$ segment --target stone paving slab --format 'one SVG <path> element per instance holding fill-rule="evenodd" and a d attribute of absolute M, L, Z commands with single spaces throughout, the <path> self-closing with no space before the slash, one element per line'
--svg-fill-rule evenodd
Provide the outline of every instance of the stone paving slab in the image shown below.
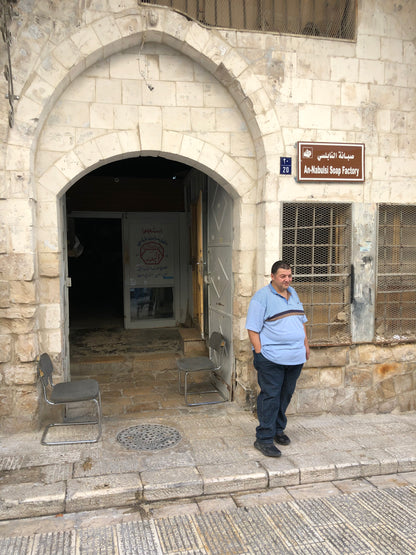
<path fill-rule="evenodd" d="M 289 457 L 282 457 L 277 459 L 271 458 L 264 458 L 262 465 L 265 469 L 269 478 L 269 487 L 273 488 L 285 486 L 296 485 L 300 484 L 300 469 Z"/>
<path fill-rule="evenodd" d="M 143 486 L 138 473 L 132 473 L 128 474 L 113 474 L 84 478 L 78 478 L 67 480 L 67 489 L 65 501 L 65 511 L 70 512 L 107 507 L 133 506 L 142 496 Z"/>
<path fill-rule="evenodd" d="M 15 518 L 24 518 L 32 516 L 38 516 L 62 513 L 65 509 L 65 501 L 66 485 L 64 481 L 51 484 L 24 483 L 2 486 L 0 494 L 0 520 Z"/>
<path fill-rule="evenodd" d="M 100 507 L 139 507 L 147 503 L 180 499 L 196 499 L 201 496 L 224 495 L 260 490 L 301 486 L 306 490 L 308 485 L 335 483 L 342 480 L 356 480 L 405 472 L 416 473 L 416 412 L 403 414 L 305 417 L 290 417 L 287 432 L 293 441 L 288 447 L 281 447 L 282 457 L 277 459 L 265 457 L 253 447 L 256 419 L 252 414 L 228 403 L 221 405 L 160 411 L 130 418 L 108 418 L 104 420 L 103 437 L 99 443 L 86 445 L 44 446 L 40 444 L 41 431 L 0 438 L 0 520 L 61 512 L 91 510 Z M 178 444 L 168 449 L 149 451 L 127 449 L 117 441 L 116 436 L 124 428 L 149 422 L 175 427 L 182 436 Z M 382 430 L 389 430 L 389 435 L 383 436 Z M 30 489 L 37 494 L 28 495 Z"/>
<path fill-rule="evenodd" d="M 252 461 L 241 462 L 230 464 L 215 464 L 203 466 L 199 466 L 198 470 L 202 477 L 203 483 L 203 490 L 206 495 L 265 488 L 268 486 L 268 478 L 266 470 L 257 462 Z"/>
<path fill-rule="evenodd" d="M 181 467 L 179 468 L 171 468 L 154 471 L 146 471 L 141 474 L 143 485 L 143 496 L 146 501 L 199 496 L 203 494 L 203 480 L 196 468 L 190 467 Z"/>

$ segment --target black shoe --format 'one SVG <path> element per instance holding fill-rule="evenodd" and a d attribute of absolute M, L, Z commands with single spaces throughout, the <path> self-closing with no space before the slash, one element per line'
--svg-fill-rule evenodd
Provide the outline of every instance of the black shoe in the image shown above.
<path fill-rule="evenodd" d="M 270 457 L 280 457 L 281 453 L 279 449 L 277 449 L 273 443 L 263 443 L 256 440 L 254 444 L 254 447 L 260 451 L 263 455 Z"/>
<path fill-rule="evenodd" d="M 282 433 L 280 434 L 276 434 L 274 438 L 275 442 L 280 445 L 289 445 L 291 441 L 289 437 L 286 434 Z"/>

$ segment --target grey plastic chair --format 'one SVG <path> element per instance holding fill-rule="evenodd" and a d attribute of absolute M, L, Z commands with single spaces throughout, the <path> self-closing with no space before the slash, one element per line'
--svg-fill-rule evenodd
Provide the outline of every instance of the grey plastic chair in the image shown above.
<path fill-rule="evenodd" d="M 38 367 L 38 375 L 43 387 L 45 401 L 50 405 L 67 405 L 71 403 L 77 403 L 85 401 L 92 401 L 95 405 L 97 416 L 96 420 L 87 420 L 57 423 L 52 423 L 46 426 L 41 439 L 42 445 L 56 445 L 86 443 L 95 443 L 99 441 L 102 433 L 102 422 L 101 397 L 98 381 L 91 379 L 87 379 L 76 381 L 59 383 L 54 386 L 52 378 L 53 370 L 53 365 L 50 357 L 47 353 L 43 353 L 39 358 Z M 46 435 L 51 427 L 64 426 L 78 426 L 80 425 L 97 425 L 98 429 L 97 435 L 92 439 L 80 439 L 56 441 L 46 441 Z"/>
<path fill-rule="evenodd" d="M 223 363 L 226 346 L 225 338 L 218 332 L 213 332 L 210 337 L 209 341 L 209 345 L 211 357 L 206 356 L 202 356 L 182 358 L 177 360 L 179 388 L 179 392 L 184 395 L 185 403 L 189 406 L 204 405 L 222 403 L 228 400 L 218 388 L 203 390 L 190 390 L 189 376 L 202 372 L 210 372 L 210 377 L 214 377 L 215 373 L 221 370 Z M 188 395 L 197 395 L 212 394 L 217 393 L 221 399 L 202 402 L 202 401 L 192 403 L 188 401 Z M 182 373 L 184 376 L 184 380 L 182 380 Z"/>

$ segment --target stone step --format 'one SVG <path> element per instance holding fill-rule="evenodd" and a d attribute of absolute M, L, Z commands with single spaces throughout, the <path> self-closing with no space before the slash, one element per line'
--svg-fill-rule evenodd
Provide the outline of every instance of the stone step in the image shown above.
<path fill-rule="evenodd" d="M 99 355 L 87 356 L 71 359 L 71 373 L 72 379 L 78 379 L 93 378 L 100 382 L 106 381 L 111 376 L 125 376 L 130 373 L 134 372 L 141 373 L 152 371 L 161 371 L 176 368 L 176 360 L 183 354 L 180 352 L 172 352 L 157 352 L 138 354 L 124 355 L 102 356 Z"/>
<path fill-rule="evenodd" d="M 137 354 L 103 356 L 97 355 L 81 357 L 71 361 L 71 379 L 75 381 L 81 379 L 96 379 L 100 385 L 102 404 L 102 411 L 104 416 L 119 416 L 166 404 L 167 398 L 177 393 L 178 384 L 177 366 L 176 361 L 183 353 L 170 351 L 168 352 L 156 352 Z M 95 412 L 93 402 L 84 402 L 66 406 L 66 419 L 78 419 L 84 416 L 93 416 Z M 177 404 L 180 400 L 175 398 Z"/>
<path fill-rule="evenodd" d="M 206 341 L 202 338 L 200 333 L 197 329 L 193 328 L 179 328 L 179 332 L 181 337 L 182 346 L 182 350 L 185 357 L 190 356 L 204 356 L 208 354 L 208 350 L 206 345 Z"/>

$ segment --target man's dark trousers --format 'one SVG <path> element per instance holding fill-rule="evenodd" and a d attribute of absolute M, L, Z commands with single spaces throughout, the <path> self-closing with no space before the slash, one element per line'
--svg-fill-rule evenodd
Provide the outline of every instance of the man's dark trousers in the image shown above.
<path fill-rule="evenodd" d="M 257 416 L 259 421 L 259 425 L 256 429 L 256 434 L 257 440 L 263 443 L 272 443 L 275 435 L 283 433 L 287 423 L 286 410 L 289 404 L 295 389 L 297 380 L 302 370 L 303 364 L 295 365 L 281 365 L 270 361 L 261 354 L 254 352 L 254 358 L 253 362 L 254 366 L 257 371 L 258 383 L 261 389 L 260 393 L 257 400 Z"/>

